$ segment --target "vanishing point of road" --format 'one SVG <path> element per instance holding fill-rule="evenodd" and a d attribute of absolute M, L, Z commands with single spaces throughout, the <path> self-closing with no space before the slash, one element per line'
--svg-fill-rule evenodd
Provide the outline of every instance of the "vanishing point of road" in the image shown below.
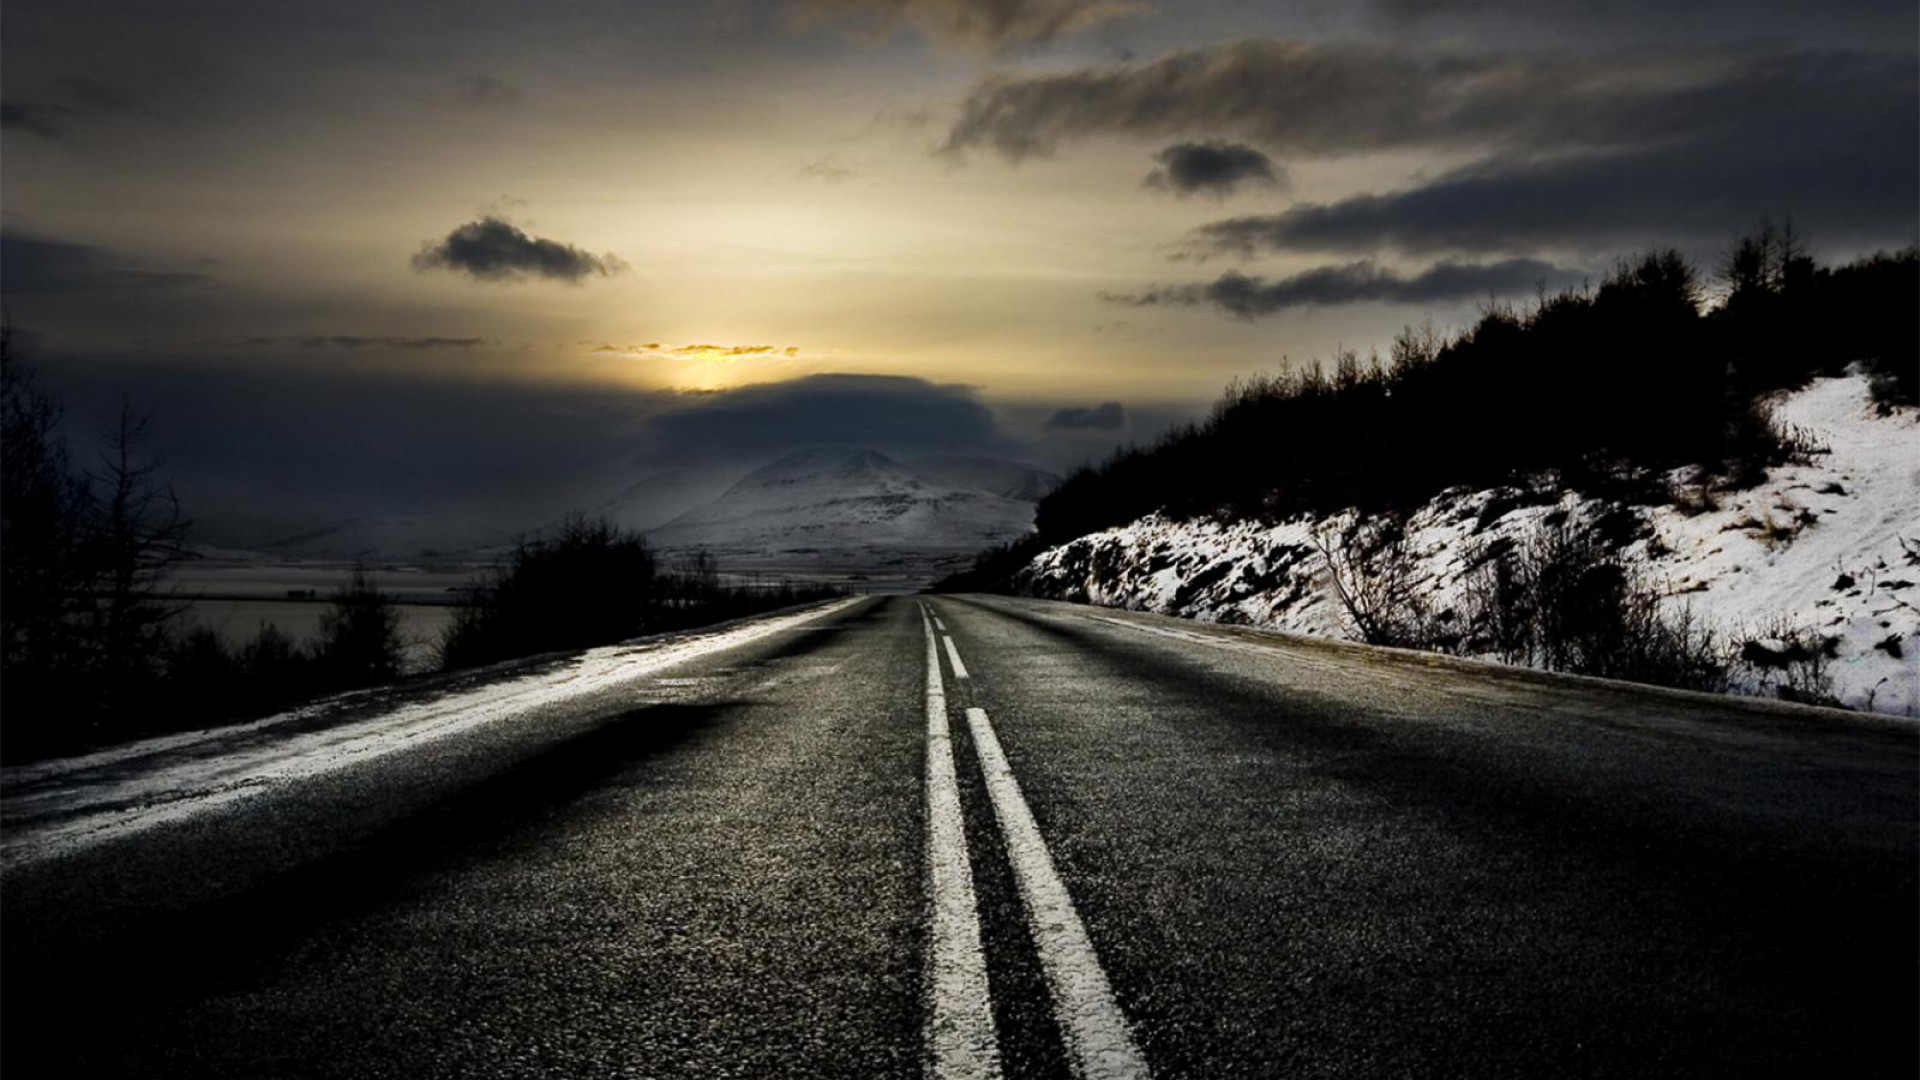
<path fill-rule="evenodd" d="M 1907 722 L 1602 684 L 1067 605 L 997 597 L 859 598 L 724 628 L 365 695 L 268 722 L 8 771 L 0 779 L 0 1058 L 5 1076 L 272 1077 L 1588 1077 L 1914 1076 L 1920 1069 L 1920 729 Z"/>

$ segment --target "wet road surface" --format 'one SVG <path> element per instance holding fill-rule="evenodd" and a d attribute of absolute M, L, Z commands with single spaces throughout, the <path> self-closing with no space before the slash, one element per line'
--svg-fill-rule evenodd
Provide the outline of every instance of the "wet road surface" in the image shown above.
<path fill-rule="evenodd" d="M 869 598 L 750 628 L 465 680 L 180 745 L 0 776 L 0 1069 L 13 1076 L 586 1077 L 1915 1076 L 1920 1035 L 1920 739 L 1906 723 L 1601 685 L 1060 604 L 983 597 Z"/>

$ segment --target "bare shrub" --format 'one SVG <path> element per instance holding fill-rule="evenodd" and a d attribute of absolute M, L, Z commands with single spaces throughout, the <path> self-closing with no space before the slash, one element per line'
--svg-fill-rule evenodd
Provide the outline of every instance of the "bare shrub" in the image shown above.
<path fill-rule="evenodd" d="M 1404 519 L 1396 515 L 1355 515 L 1340 526 L 1329 522 L 1314 530 L 1313 541 L 1327 569 L 1338 600 L 1359 639 L 1369 644 L 1404 647 L 1433 647 L 1440 630 L 1416 579 L 1416 561 L 1409 543 Z"/>
<path fill-rule="evenodd" d="M 1595 523 L 1573 523 L 1561 515 L 1543 523 L 1528 541 L 1491 544 L 1476 554 L 1473 567 L 1463 581 L 1463 605 L 1470 649 L 1493 654 L 1505 662 L 1691 689 L 1720 691 L 1728 684 L 1728 657 L 1716 634 L 1685 609 L 1672 616 L 1662 611 L 1661 595 L 1634 561 Z"/>
<path fill-rule="evenodd" d="M 1794 625 L 1783 618 L 1777 617 L 1744 638 L 1737 656 L 1750 688 L 1763 695 L 1770 694 L 1782 700 L 1839 707 L 1840 703 L 1834 695 L 1830 664 L 1837 656 L 1838 639 L 1809 628 Z"/>
<path fill-rule="evenodd" d="M 1514 557 L 1516 545 L 1511 538 L 1503 538 L 1477 546 L 1467 555 L 1470 568 L 1461 580 L 1462 606 L 1469 649 L 1477 645 L 1507 664 L 1529 664 L 1535 655 L 1533 591 L 1526 564 Z"/>

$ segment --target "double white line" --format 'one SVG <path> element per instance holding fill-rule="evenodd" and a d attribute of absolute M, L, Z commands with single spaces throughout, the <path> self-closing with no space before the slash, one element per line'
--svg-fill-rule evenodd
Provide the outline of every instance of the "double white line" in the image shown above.
<path fill-rule="evenodd" d="M 970 863 L 956 781 L 946 701 L 933 622 L 921 604 L 927 661 L 929 884 L 932 914 L 929 955 L 928 1076 L 934 1080 L 994 1080 L 1002 1075 Z M 968 708 L 968 724 L 1063 1037 L 1070 1067 L 1077 1080 L 1144 1080 L 1149 1073 L 1075 909 L 984 709 Z M 940 634 L 957 680 L 970 678 L 951 636 Z"/>

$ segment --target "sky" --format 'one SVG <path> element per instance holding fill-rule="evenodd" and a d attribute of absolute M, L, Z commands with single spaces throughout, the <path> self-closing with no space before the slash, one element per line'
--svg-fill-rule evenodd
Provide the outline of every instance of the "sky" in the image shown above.
<path fill-rule="evenodd" d="M 1403 325 L 1467 326 L 1485 305 L 1596 279 L 1624 254 L 1672 244 L 1707 270 L 1732 239 L 1764 218 L 1789 219 L 1827 261 L 1915 242 L 1920 212 L 1920 15 L 1910 0 L 1302 0 L 685 0 L 263 3 L 10 0 L 0 12 L 0 287 L 19 339 L 83 428 L 124 400 L 153 415 L 153 438 L 204 533 L 237 543 L 395 507 L 529 522 L 664 472 L 721 475 L 821 441 L 874 446 L 903 455 L 992 454 L 1063 469 L 1198 414 L 1230 379 L 1352 349 L 1384 348 Z"/>

